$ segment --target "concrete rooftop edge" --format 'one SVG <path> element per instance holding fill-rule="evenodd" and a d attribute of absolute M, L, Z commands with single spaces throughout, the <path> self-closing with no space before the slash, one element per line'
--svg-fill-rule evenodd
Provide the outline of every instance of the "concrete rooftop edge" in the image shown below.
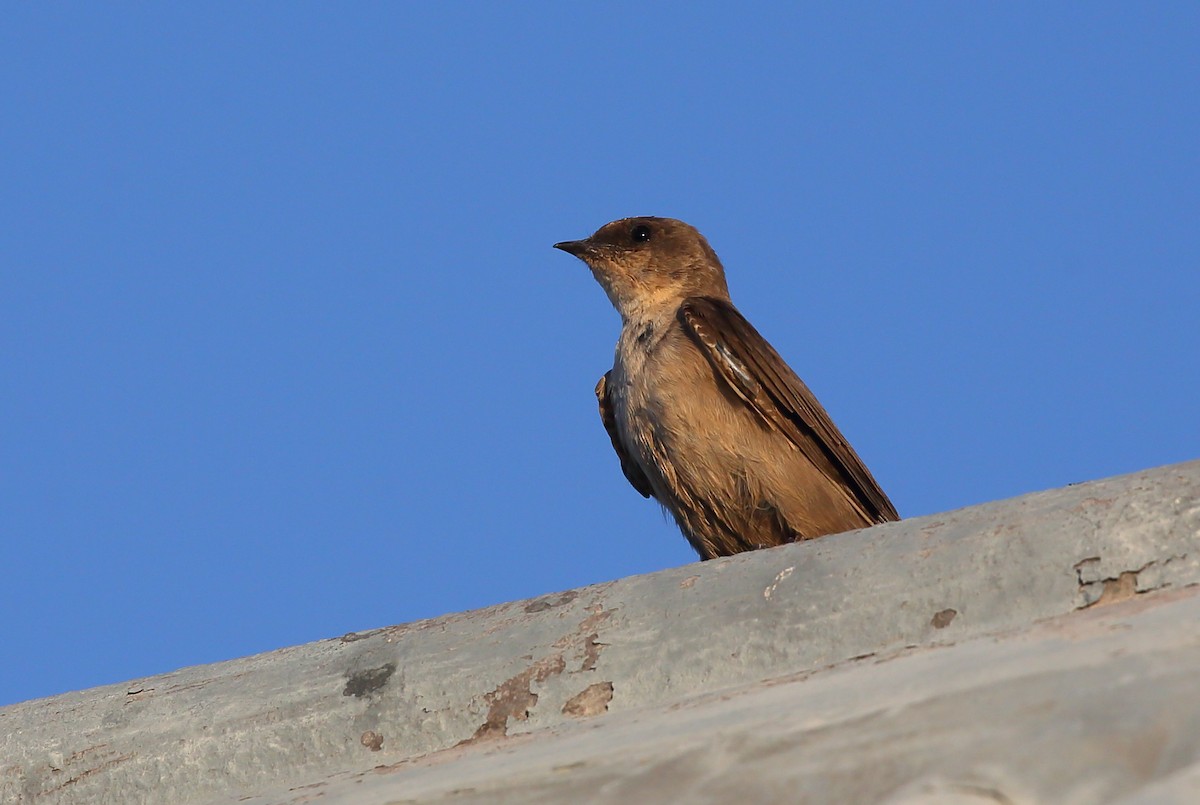
<path fill-rule="evenodd" d="M 270 788 L 410 759 L 434 752 L 575 723 L 605 713 L 635 712 L 910 648 L 953 644 L 1156 590 L 1200 584 L 1200 460 L 853 532 L 409 624 L 363 632 L 270 653 L 0 708 L 0 803 L 229 801 Z"/>

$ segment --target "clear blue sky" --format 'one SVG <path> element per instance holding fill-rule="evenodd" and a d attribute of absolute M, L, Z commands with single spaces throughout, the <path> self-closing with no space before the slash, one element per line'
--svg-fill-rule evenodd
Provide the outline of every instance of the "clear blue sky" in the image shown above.
<path fill-rule="evenodd" d="M 107 7 L 41 3 L 8 5 L 0 31 L 0 614 L 4 618 L 0 705 L 688 563 L 695 557 L 673 525 L 625 483 L 598 419 L 591 387 L 610 363 L 619 320 L 584 265 L 550 247 L 627 214 L 673 215 L 697 225 L 725 261 L 735 302 L 816 391 L 906 517 L 1200 457 L 1200 8 L 1197 4 L 828 4 L 799 10 L 723 4 L 570 8 L 566 4 L 218 4 Z"/>

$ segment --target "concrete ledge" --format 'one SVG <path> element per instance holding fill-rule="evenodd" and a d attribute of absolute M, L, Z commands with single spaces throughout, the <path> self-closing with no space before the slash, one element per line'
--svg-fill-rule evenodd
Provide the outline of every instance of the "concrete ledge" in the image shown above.
<path fill-rule="evenodd" d="M 884 802 L 907 805 L 982 803 L 1141 803 L 1155 801 L 1195 805 L 1200 781 L 1200 587 L 1161 592 L 1043 621 L 1030 629 L 943 646 L 903 650 L 653 708 L 595 719 L 591 727 L 563 723 L 527 736 L 450 750 L 365 771 L 332 776 L 313 788 L 272 790 L 247 800 L 248 805 L 303 802 L 317 792 L 322 803 L 558 803 L 582 801 L 620 805 L 667 802 L 859 803 Z"/>
<path fill-rule="evenodd" d="M 1103 758 L 1073 768 L 1114 767 L 1112 752 L 1144 757 L 1128 775 L 1099 774 L 1089 788 L 1052 786 L 1050 746 L 982 781 L 979 788 L 1100 802 L 1148 781 L 1181 790 L 1196 785 L 1199 735 L 1200 599 L 1181 588 L 1200 583 L 1200 461 L 1129 475 L 426 621 L 370 631 L 271 653 L 0 709 L 0 803 L 298 801 L 310 795 L 327 802 L 393 801 L 397 796 L 446 797 L 473 768 L 480 800 L 558 801 L 584 778 L 653 798 L 654 779 L 672 779 L 665 766 L 688 740 L 716 739 L 770 711 L 785 750 L 807 729 L 839 724 L 811 761 L 789 755 L 785 777 L 763 777 L 764 784 L 815 785 L 837 771 L 848 783 L 805 789 L 815 799 L 943 796 L 937 785 L 966 785 L 958 777 L 934 778 L 921 735 L 955 723 L 948 748 L 978 746 L 1003 755 L 1005 745 L 987 742 L 993 720 L 1007 720 L 1015 751 L 1061 707 L 1075 732 L 1057 732 L 1058 750 L 1084 737 L 1078 719 L 1093 694 L 1112 716 Z M 554 769 L 548 736 L 577 742 L 578 757 L 609 753 L 600 776 Z M 730 786 L 721 802 L 762 771 L 761 763 L 710 742 Z M 1149 702 L 1159 742 L 1123 737 L 1134 707 Z M 865 718 L 860 703 L 914 709 L 909 735 L 896 719 Z M 1006 710 L 1019 693 L 1045 697 L 1022 719 Z M 626 742 L 661 773 L 653 779 L 634 775 Z M 531 779 L 507 774 L 509 761 L 487 761 L 521 750 Z M 1081 635 L 1058 662 L 1064 639 L 1044 630 L 1067 624 Z M 724 695 L 748 705 L 746 712 L 703 705 Z M 1096 613 L 1124 612 L 1112 623 Z M 610 743 L 587 746 L 591 733 Z M 1114 655 L 1111 672 L 1097 658 Z M 362 774 L 378 766 L 394 774 Z M 708 788 L 688 795 L 703 802 Z"/>

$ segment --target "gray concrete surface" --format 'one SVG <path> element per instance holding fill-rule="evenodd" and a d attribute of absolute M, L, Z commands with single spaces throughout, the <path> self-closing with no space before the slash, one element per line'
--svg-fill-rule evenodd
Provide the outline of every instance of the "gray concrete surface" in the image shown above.
<path fill-rule="evenodd" d="M 248 658 L 0 708 L 0 803 L 362 802 L 626 800 L 750 801 L 1107 802 L 1123 796 L 1194 802 L 1200 759 L 1200 572 L 1200 461 L 1163 468 L 425 621 L 364 632 Z"/>
<path fill-rule="evenodd" d="M 521 738 L 456 749 L 331 778 L 312 788 L 279 787 L 246 800 L 247 805 L 305 802 L 319 792 L 321 803 L 448 803 L 478 805 L 489 803 L 798 803 L 1056 803 L 1165 802 L 1197 804 L 1200 765 L 1200 586 L 1150 595 L 1043 621 L 1031 628 L 945 646 L 905 649 L 634 712 L 619 713 L 588 723 L 560 724 Z"/>

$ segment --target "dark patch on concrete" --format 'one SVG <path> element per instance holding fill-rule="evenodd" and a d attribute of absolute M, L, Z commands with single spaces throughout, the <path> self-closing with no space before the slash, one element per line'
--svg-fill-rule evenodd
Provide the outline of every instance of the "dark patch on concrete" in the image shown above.
<path fill-rule="evenodd" d="M 532 601 L 525 605 L 524 610 L 527 613 L 535 613 L 544 611 L 567 604 L 575 600 L 579 594 L 577 591 L 567 591 L 562 593 L 541 598 Z"/>
<path fill-rule="evenodd" d="M 385 686 L 396 670 L 396 663 L 388 663 L 379 667 L 355 672 L 348 675 L 346 684 L 343 692 L 344 696 L 362 697 L 376 692 Z"/>
<path fill-rule="evenodd" d="M 957 611 L 951 608 L 947 608 L 934 614 L 930 622 L 933 627 L 937 629 L 942 629 L 949 625 L 957 615 Z"/>
<path fill-rule="evenodd" d="M 566 715 L 576 717 L 585 717 L 597 715 L 608 710 L 608 706 L 613 697 L 613 684 L 609 681 L 592 684 L 588 687 L 565 703 L 561 711 Z"/>
<path fill-rule="evenodd" d="M 127 704 L 146 700 L 154 697 L 155 688 L 141 685 L 135 685 L 126 690 L 126 697 L 123 703 Z"/>
<path fill-rule="evenodd" d="M 562 673 L 565 668 L 565 662 L 560 652 L 537 661 L 520 673 L 502 683 L 494 690 L 486 694 L 484 698 L 489 707 L 486 719 L 469 739 L 462 741 L 458 745 L 506 736 L 509 718 L 519 721 L 527 720 L 533 707 L 537 704 L 538 696 L 531 691 L 532 682 L 543 682 L 551 676 Z"/>
<path fill-rule="evenodd" d="M 373 752 L 380 751 L 384 741 L 384 736 L 380 733 L 370 730 L 366 730 L 360 737 L 360 743 Z"/>

